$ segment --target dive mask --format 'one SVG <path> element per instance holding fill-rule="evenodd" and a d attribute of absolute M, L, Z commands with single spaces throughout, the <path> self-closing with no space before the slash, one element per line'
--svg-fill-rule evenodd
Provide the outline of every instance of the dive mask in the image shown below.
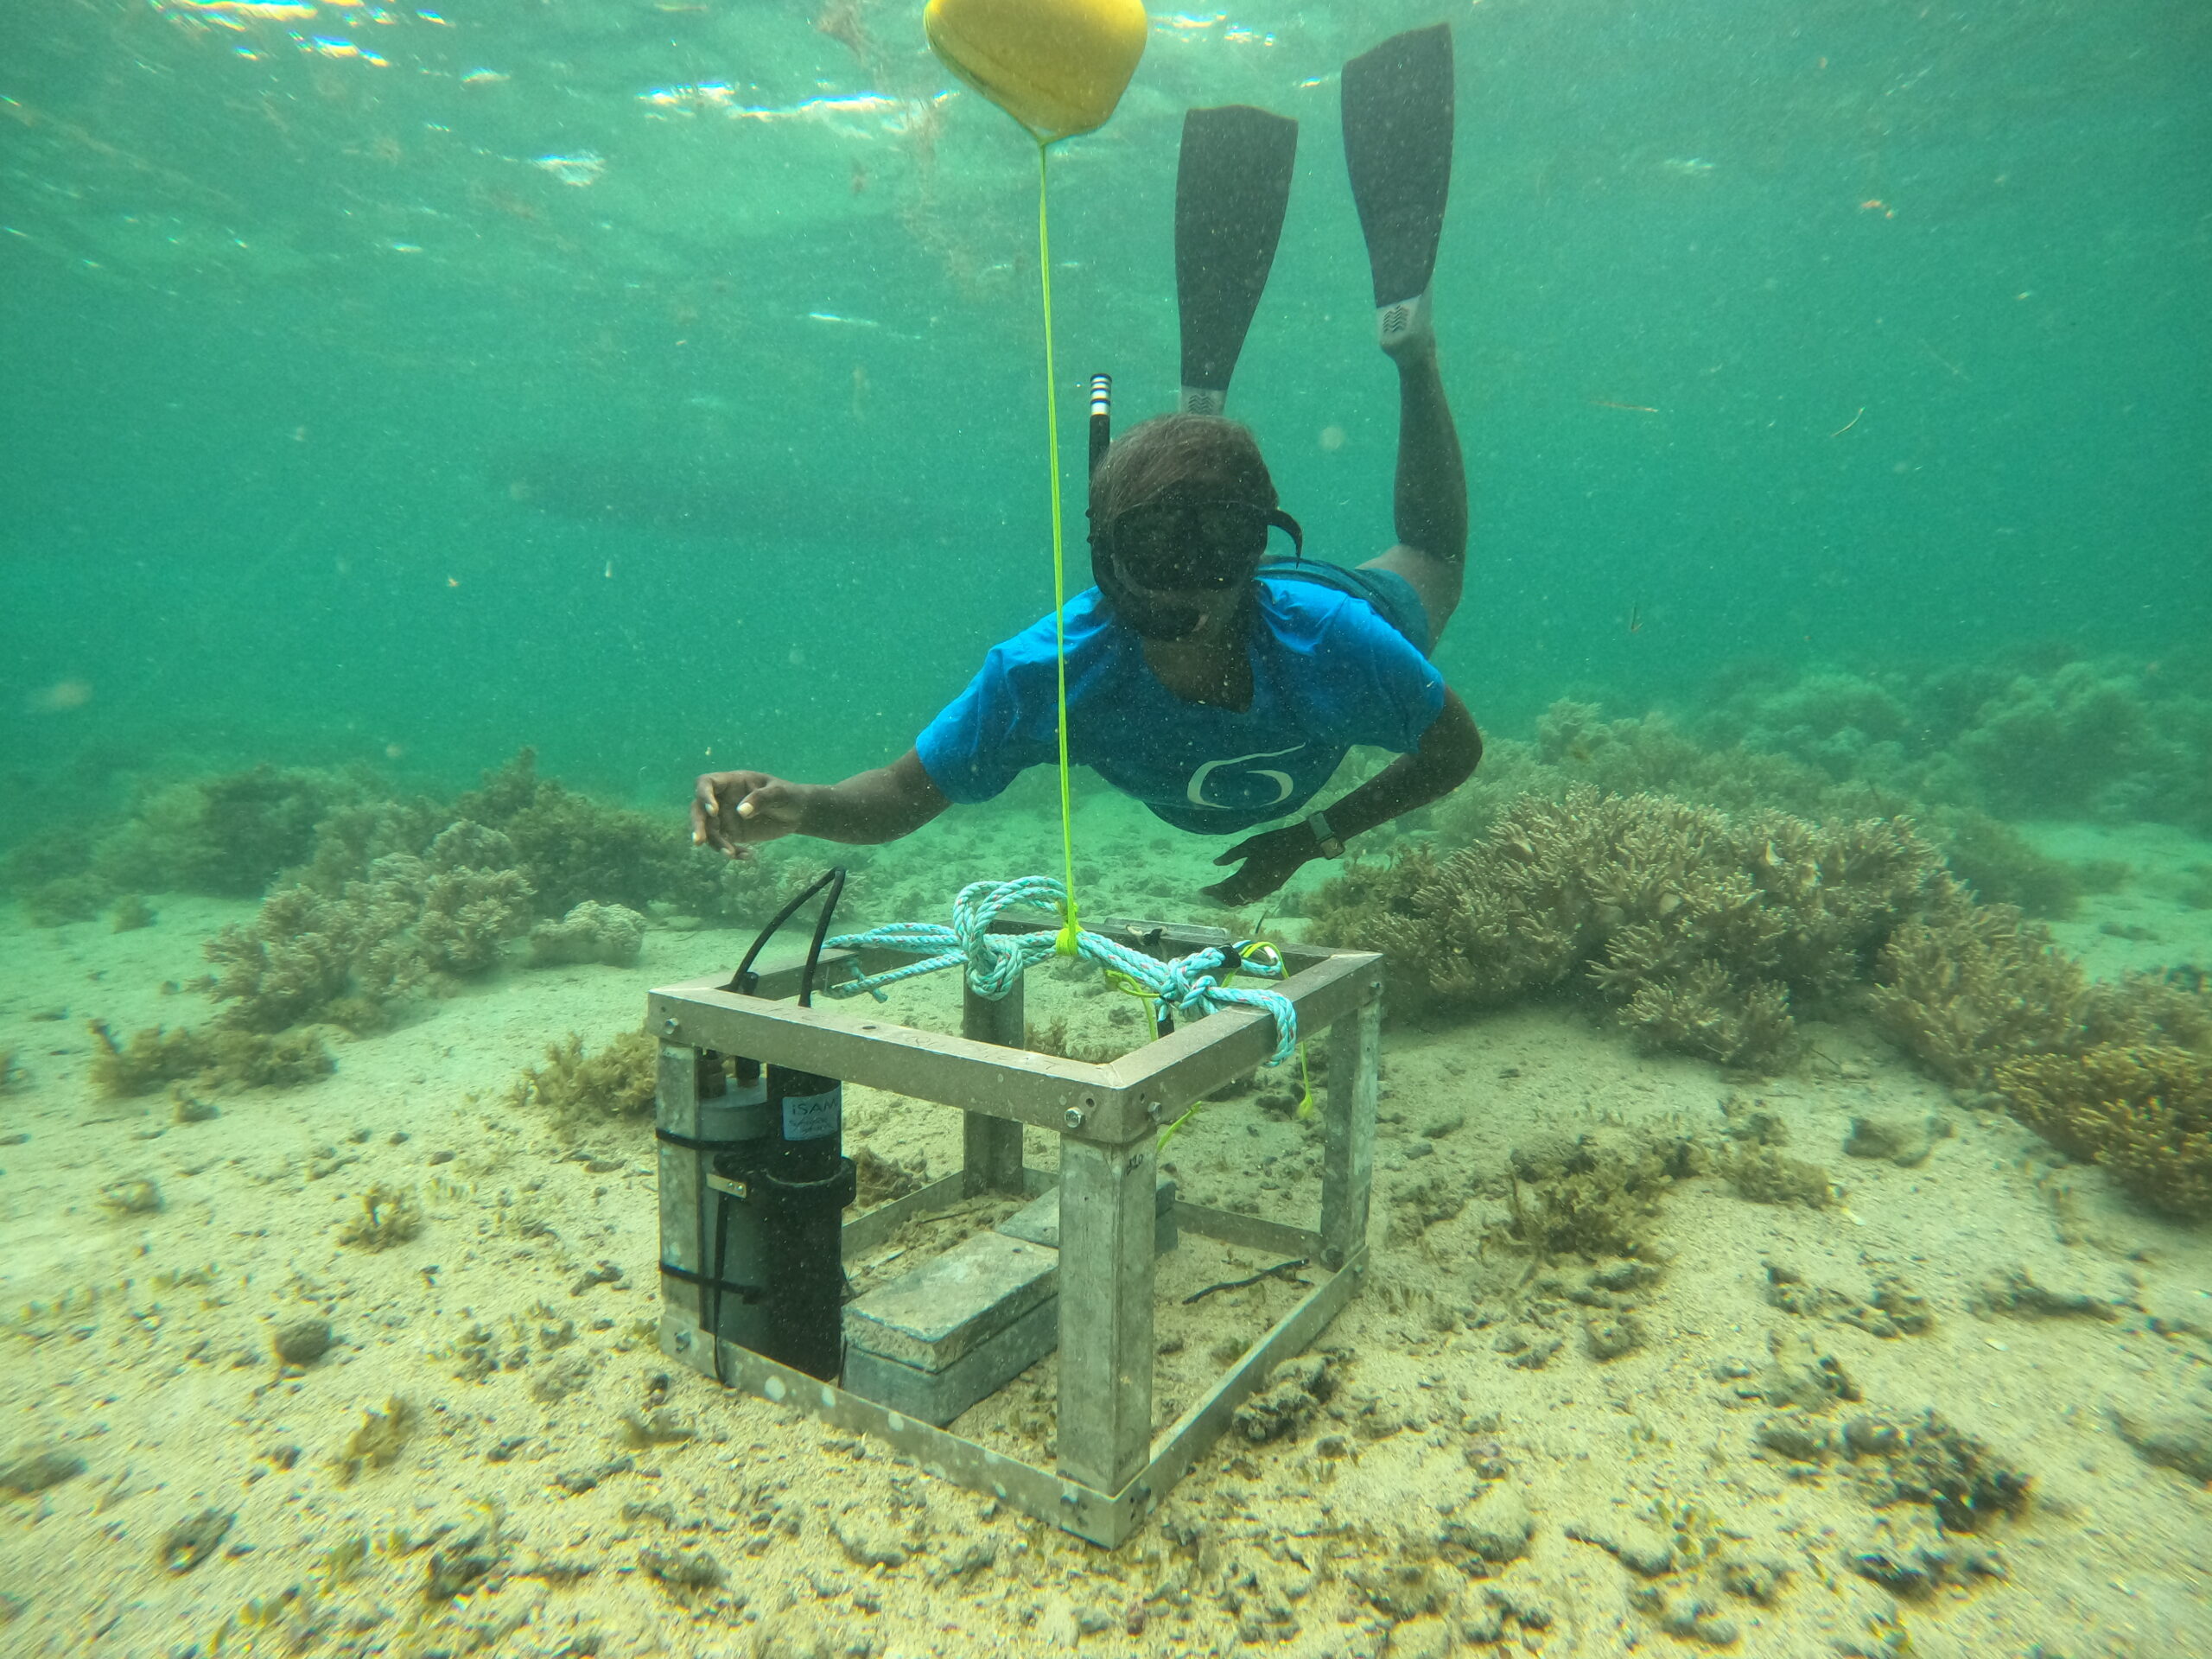
<path fill-rule="evenodd" d="M 1227 589 L 1248 580 L 1264 551 L 1269 528 L 1281 528 L 1292 539 L 1294 550 L 1302 554 L 1302 531 L 1294 518 L 1279 510 L 1238 499 L 1147 502 L 1121 512 L 1103 527 L 1096 551 L 1106 554 L 1128 582 L 1156 590 Z"/>

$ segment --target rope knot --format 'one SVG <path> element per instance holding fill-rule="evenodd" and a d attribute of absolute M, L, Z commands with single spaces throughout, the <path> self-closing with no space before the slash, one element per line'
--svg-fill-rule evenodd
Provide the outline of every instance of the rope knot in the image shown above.
<path fill-rule="evenodd" d="M 963 966 L 976 993 L 994 1001 L 1007 995 L 1027 968 L 1053 955 L 1059 944 L 1052 932 L 994 934 L 990 925 L 1003 912 L 1016 906 L 1061 914 L 1081 956 L 1195 1020 L 1230 1006 L 1266 1013 L 1274 1022 L 1277 1042 L 1269 1064 L 1281 1064 L 1294 1053 L 1299 1033 L 1294 1007 L 1281 992 L 1259 988 L 1242 988 L 1223 982 L 1238 972 L 1279 978 L 1286 971 L 1279 957 L 1271 962 L 1247 954 L 1243 948 L 1210 947 L 1173 962 L 1162 962 L 1075 925 L 1065 885 L 1054 877 L 1031 876 L 1007 882 L 971 882 L 957 894 L 951 925 L 901 923 L 830 941 L 841 947 L 879 946 L 937 953 L 896 969 L 826 988 L 836 997 L 876 992 L 885 986 L 941 969 Z"/>
<path fill-rule="evenodd" d="M 1058 880 L 1047 877 L 1028 877 L 1004 882 L 977 881 L 966 885 L 955 898 L 952 932 L 966 964 L 969 982 L 980 995 L 995 1001 L 1008 994 L 1036 953 L 1033 935 L 994 935 L 990 924 L 1005 910 L 1017 906 L 1056 910 L 1065 904 L 1065 888 Z"/>

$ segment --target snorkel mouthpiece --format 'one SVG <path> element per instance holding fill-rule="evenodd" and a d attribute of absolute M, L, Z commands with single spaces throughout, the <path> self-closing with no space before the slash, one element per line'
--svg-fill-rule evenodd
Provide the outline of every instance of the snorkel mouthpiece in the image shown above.
<path fill-rule="evenodd" d="M 1127 581 L 1109 548 L 1102 546 L 1095 535 L 1092 542 L 1094 580 L 1117 618 L 1146 639 L 1168 644 L 1188 638 L 1204 626 L 1210 613 L 1197 607 L 1160 599 Z"/>

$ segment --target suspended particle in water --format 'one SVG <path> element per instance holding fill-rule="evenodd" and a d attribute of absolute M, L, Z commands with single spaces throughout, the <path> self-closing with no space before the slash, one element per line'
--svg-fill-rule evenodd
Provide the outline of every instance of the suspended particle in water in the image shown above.
<path fill-rule="evenodd" d="M 27 701 L 30 710 L 35 713 L 60 713 L 83 708 L 92 698 L 93 690 L 90 683 L 82 679 L 65 679 L 32 693 Z"/>
<path fill-rule="evenodd" d="M 1343 449 L 1347 440 L 1347 434 L 1340 425 L 1332 424 L 1322 429 L 1319 435 L 1319 445 L 1325 452 L 1334 453 Z"/>

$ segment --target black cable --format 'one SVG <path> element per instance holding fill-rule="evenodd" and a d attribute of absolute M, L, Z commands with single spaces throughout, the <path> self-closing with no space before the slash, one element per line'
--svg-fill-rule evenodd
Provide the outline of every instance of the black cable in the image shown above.
<path fill-rule="evenodd" d="M 753 988 L 752 965 L 768 941 L 801 906 L 835 880 L 842 889 L 844 867 L 835 867 L 785 904 L 753 941 L 730 981 L 721 988 L 725 991 L 750 995 Z"/>
<path fill-rule="evenodd" d="M 715 1377 L 719 1385 L 728 1386 L 722 1359 L 721 1323 L 721 1300 L 727 1267 L 726 1260 L 728 1228 L 728 1195 L 709 1186 L 715 1197 L 716 1217 L 709 1330 Z"/>
<path fill-rule="evenodd" d="M 798 1002 L 800 1007 L 810 1007 L 811 992 L 820 956 L 834 912 L 841 898 L 847 874 L 845 867 L 833 867 L 829 878 L 830 890 L 818 916 L 803 972 Z"/>

